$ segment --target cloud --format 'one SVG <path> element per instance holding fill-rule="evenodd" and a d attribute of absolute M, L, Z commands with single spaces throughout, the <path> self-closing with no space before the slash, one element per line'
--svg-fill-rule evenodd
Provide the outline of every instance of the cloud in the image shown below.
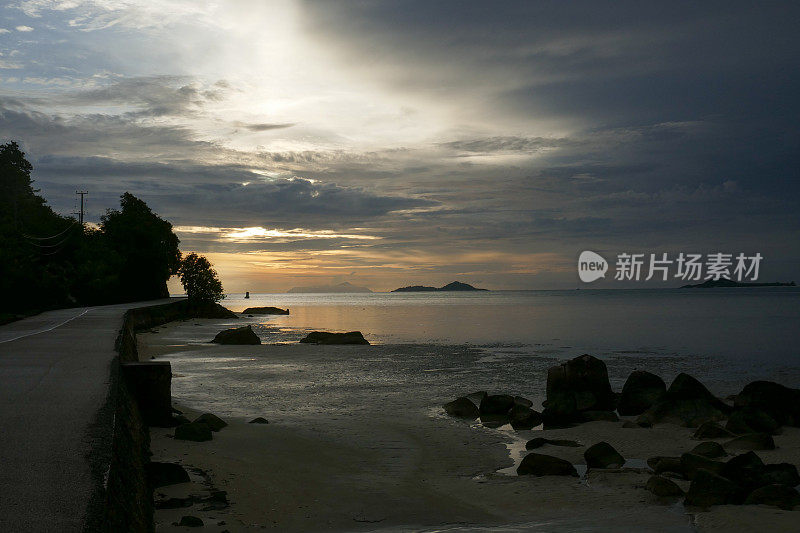
<path fill-rule="evenodd" d="M 19 25 L 14 28 L 19 32 L 30 32 L 34 31 L 34 28 L 24 25 Z"/>
<path fill-rule="evenodd" d="M 247 123 L 239 121 L 232 122 L 235 127 L 242 128 L 252 131 L 257 132 L 289 128 L 295 125 L 294 123 Z"/>

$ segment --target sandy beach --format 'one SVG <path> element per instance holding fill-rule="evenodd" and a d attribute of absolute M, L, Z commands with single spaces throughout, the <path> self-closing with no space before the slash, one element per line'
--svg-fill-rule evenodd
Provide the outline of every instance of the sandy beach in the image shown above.
<path fill-rule="evenodd" d="M 357 361 L 391 354 L 393 346 L 321 346 L 290 344 L 251 346 L 218 346 L 195 342 L 178 342 L 191 330 L 196 338 L 227 324 L 220 321 L 190 321 L 170 324 L 154 332 L 139 334 L 140 357 L 173 359 L 173 395 L 177 407 L 190 419 L 207 410 L 221 416 L 229 423 L 208 442 L 175 441 L 172 429 L 151 429 L 153 461 L 176 461 L 192 472 L 192 482 L 156 489 L 156 501 L 195 494 L 200 501 L 214 490 L 226 491 L 229 507 L 196 503 L 190 507 L 156 510 L 158 531 L 184 531 L 174 524 L 185 514 L 202 518 L 206 531 L 479 531 L 488 529 L 499 531 L 760 531 L 766 522 L 772 531 L 796 531 L 797 513 L 764 506 L 715 506 L 709 511 L 689 513 L 678 501 L 660 499 L 643 488 L 651 474 L 644 461 L 655 455 L 677 456 L 697 445 L 692 429 L 662 423 L 653 428 L 623 428 L 624 418 L 617 422 L 591 422 L 564 429 L 515 431 L 508 426 L 494 429 L 446 416 L 440 405 L 453 398 L 449 390 L 415 394 L 412 373 L 404 395 L 404 385 L 385 376 L 385 383 L 364 383 Z M 201 394 L 212 375 L 193 376 L 189 360 L 197 360 L 198 367 L 209 364 L 209 357 L 234 369 L 240 359 L 268 360 L 271 371 L 263 374 L 262 389 L 277 388 L 279 395 L 241 401 L 242 411 L 229 401 L 240 393 L 231 388 L 229 399 Z M 581 473 L 581 478 L 517 476 L 514 469 L 525 454 L 525 441 L 536 436 L 577 440 L 582 447 L 546 446 L 536 451 L 569 460 Z M 609 442 L 628 460 L 622 470 L 585 470 L 583 454 L 587 447 L 599 441 Z M 785 428 L 775 438 L 777 449 L 757 453 L 766 462 L 800 462 L 800 428 Z M 334 392 L 320 392 L 316 368 L 327 369 L 331 365 L 353 378 Z M 269 425 L 247 423 L 257 415 L 269 419 Z M 468 378 L 462 390 L 456 382 L 453 389 L 468 393 L 472 384 Z M 537 409 L 543 398 L 531 396 Z M 525 395 L 525 390 L 501 391 Z M 686 490 L 689 482 L 677 481 Z"/>

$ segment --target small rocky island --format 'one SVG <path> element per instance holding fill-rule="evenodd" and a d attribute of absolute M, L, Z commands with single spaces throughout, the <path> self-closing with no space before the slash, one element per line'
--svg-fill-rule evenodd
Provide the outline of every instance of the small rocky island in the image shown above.
<path fill-rule="evenodd" d="M 758 287 L 795 287 L 796 285 L 794 281 L 790 282 L 755 283 L 748 283 L 738 282 L 723 278 L 718 280 L 708 280 L 699 284 L 689 284 L 679 287 L 682 288 L 735 288 Z"/>
<path fill-rule="evenodd" d="M 451 291 L 487 291 L 488 289 L 477 288 L 471 285 L 462 282 L 454 281 L 442 287 L 438 288 L 431 286 L 424 286 L 418 285 L 399 288 L 390 292 L 428 292 Z"/>

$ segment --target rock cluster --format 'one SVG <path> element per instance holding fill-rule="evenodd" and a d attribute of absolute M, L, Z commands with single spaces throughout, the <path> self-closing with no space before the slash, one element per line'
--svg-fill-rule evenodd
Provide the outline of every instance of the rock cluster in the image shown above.
<path fill-rule="evenodd" d="M 509 423 L 516 430 L 532 429 L 542 423 L 541 413 L 531 408 L 532 402 L 525 397 L 502 394 L 491 395 L 483 391 L 479 391 L 458 398 L 443 405 L 446 413 L 451 416 L 471 420 L 480 419 L 481 423 L 488 427 L 499 427 Z"/>

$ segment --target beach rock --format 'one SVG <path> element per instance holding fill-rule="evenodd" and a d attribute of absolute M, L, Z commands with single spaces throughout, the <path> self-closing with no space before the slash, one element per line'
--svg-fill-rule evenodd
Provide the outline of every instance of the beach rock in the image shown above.
<path fill-rule="evenodd" d="M 661 474 L 667 472 L 676 473 L 685 477 L 680 457 L 667 457 L 660 456 L 656 457 L 650 458 L 647 461 L 648 466 L 652 468 L 656 474 Z"/>
<path fill-rule="evenodd" d="M 525 407 L 532 408 L 533 404 L 534 403 L 530 400 L 521 396 L 514 396 L 514 401 L 515 405 L 520 405 Z"/>
<path fill-rule="evenodd" d="M 551 445 L 565 447 L 579 447 L 582 445 L 577 442 L 572 440 L 556 439 L 550 439 L 539 437 L 527 441 L 526 446 L 526 450 L 535 449 L 541 447 L 545 445 Z"/>
<path fill-rule="evenodd" d="M 250 424 L 268 424 L 269 422 L 265 418 L 261 417 L 257 417 L 248 422 Z"/>
<path fill-rule="evenodd" d="M 577 471 L 571 463 L 563 459 L 547 455 L 534 453 L 529 453 L 522 461 L 517 470 L 518 475 L 549 476 L 569 476 L 578 477 Z"/>
<path fill-rule="evenodd" d="M 212 431 L 217 432 L 228 425 L 225 421 L 215 415 L 211 413 L 204 413 L 195 419 L 194 422 L 196 424 L 204 424 L 208 426 Z"/>
<path fill-rule="evenodd" d="M 714 505 L 723 505 L 735 502 L 739 487 L 731 481 L 723 477 L 706 470 L 701 469 L 697 471 L 688 491 L 684 503 L 687 506 L 708 507 Z"/>
<path fill-rule="evenodd" d="M 226 345 L 258 345 L 262 343 L 250 325 L 242 327 L 229 329 L 219 332 L 211 342 Z"/>
<path fill-rule="evenodd" d="M 684 494 L 683 490 L 673 481 L 662 476 L 654 475 L 649 478 L 645 488 L 650 492 L 659 497 L 682 497 Z"/>
<path fill-rule="evenodd" d="M 644 371 L 638 370 L 631 373 L 624 384 L 617 408 L 618 413 L 623 416 L 629 416 L 640 415 L 664 397 L 667 389 L 665 382 L 657 375 Z"/>
<path fill-rule="evenodd" d="M 779 424 L 784 425 L 796 426 L 800 425 L 800 390 L 786 387 L 777 383 L 766 381 L 758 381 L 747 384 L 734 400 L 735 407 L 740 408 L 751 407 L 765 412 Z"/>
<path fill-rule="evenodd" d="M 481 415 L 508 415 L 511 409 L 515 404 L 513 396 L 507 395 L 486 395 L 480 403 L 479 411 Z"/>
<path fill-rule="evenodd" d="M 681 469 L 686 478 L 690 480 L 694 479 L 699 471 L 702 470 L 708 471 L 718 475 L 722 475 L 725 464 L 693 453 L 685 453 L 680 456 Z"/>
<path fill-rule="evenodd" d="M 466 398 L 470 399 L 475 405 L 479 406 L 483 400 L 488 394 L 486 391 L 477 391 L 466 395 Z"/>
<path fill-rule="evenodd" d="M 203 520 L 197 517 L 189 515 L 186 515 L 181 518 L 180 522 L 175 525 L 186 527 L 203 527 L 204 525 Z"/>
<path fill-rule="evenodd" d="M 563 426 L 580 420 L 579 413 L 584 411 L 595 410 L 607 411 L 615 409 L 616 397 L 611 389 L 608 377 L 607 367 L 604 362 L 590 355 L 582 355 L 559 365 L 549 368 L 547 378 L 547 397 L 543 417 L 546 425 L 555 426 Z"/>
<path fill-rule="evenodd" d="M 773 435 L 778 432 L 780 425 L 767 413 L 759 409 L 751 407 L 746 407 L 733 412 L 727 422 L 725 428 L 731 432 L 739 435 L 753 433 L 767 433 Z"/>
<path fill-rule="evenodd" d="M 254 307 L 246 308 L 243 312 L 244 314 L 261 315 L 289 315 L 290 313 L 288 309 L 283 309 L 275 307 Z"/>
<path fill-rule="evenodd" d="M 611 445 L 606 442 L 599 442 L 586 450 L 583 454 L 588 468 L 620 468 L 624 465 L 625 461 L 624 457 L 615 450 Z"/>
<path fill-rule="evenodd" d="M 724 464 L 721 475 L 726 478 L 733 481 L 739 485 L 746 488 L 753 489 L 763 485 L 762 479 L 762 475 L 764 464 L 760 457 L 752 451 L 738 455 L 730 459 Z"/>
<path fill-rule="evenodd" d="M 362 333 L 358 331 L 354 331 L 343 333 L 335 333 L 329 332 L 313 331 L 298 342 L 303 343 L 321 344 L 332 345 L 343 345 L 347 344 L 358 345 L 369 345 L 370 343 L 363 337 Z"/>
<path fill-rule="evenodd" d="M 206 424 L 190 423 L 188 424 L 184 424 L 176 427 L 174 437 L 177 440 L 184 440 L 200 442 L 207 441 L 212 439 L 212 434 L 211 430 Z"/>
<path fill-rule="evenodd" d="M 711 441 L 707 441 L 699 444 L 692 449 L 690 453 L 713 459 L 728 455 L 721 444 Z"/>
<path fill-rule="evenodd" d="M 528 430 L 541 424 L 542 420 L 541 413 L 523 405 L 515 403 L 510 412 L 510 425 L 516 430 Z"/>
<path fill-rule="evenodd" d="M 581 412 L 579 416 L 580 420 L 584 422 L 601 421 L 616 422 L 620 421 L 618 415 L 613 411 L 600 411 L 590 410 Z"/>
<path fill-rule="evenodd" d="M 800 485 L 800 476 L 795 465 L 789 463 L 765 464 L 761 469 L 761 483 L 766 484 L 779 484 L 791 487 L 795 487 Z"/>
<path fill-rule="evenodd" d="M 477 406 L 472 401 L 465 397 L 460 397 L 455 400 L 449 402 L 443 406 L 448 415 L 459 418 L 464 418 L 472 420 L 478 418 L 480 414 Z"/>
<path fill-rule="evenodd" d="M 771 435 L 764 433 L 751 433 L 736 438 L 725 443 L 724 447 L 728 449 L 757 450 L 771 450 L 775 449 L 775 444 Z"/>
<path fill-rule="evenodd" d="M 675 379 L 662 399 L 647 410 L 637 419 L 637 423 L 648 425 L 667 422 L 688 427 L 696 427 L 707 421 L 717 421 L 725 419 L 732 408 L 714 396 L 696 379 L 682 372 Z"/>
<path fill-rule="evenodd" d="M 189 475 L 183 467 L 177 463 L 161 462 L 151 462 L 146 465 L 146 472 L 149 483 L 151 487 L 156 488 L 190 481 Z"/>
<path fill-rule="evenodd" d="M 715 422 L 709 421 L 700 425 L 692 437 L 698 439 L 704 439 L 727 438 L 736 437 L 733 433 Z"/>
<path fill-rule="evenodd" d="M 760 504 L 772 506 L 787 510 L 791 510 L 800 504 L 800 494 L 793 488 L 778 484 L 773 484 L 757 488 L 748 495 L 743 503 L 748 504 Z"/>

